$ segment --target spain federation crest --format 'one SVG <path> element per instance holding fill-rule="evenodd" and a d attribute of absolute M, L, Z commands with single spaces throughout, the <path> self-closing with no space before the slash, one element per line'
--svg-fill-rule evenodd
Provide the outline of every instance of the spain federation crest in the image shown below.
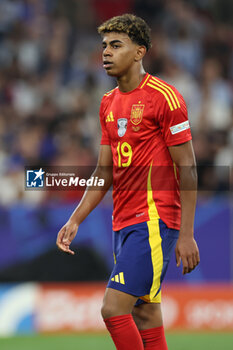
<path fill-rule="evenodd" d="M 131 114 L 130 118 L 131 122 L 135 125 L 137 125 L 142 122 L 143 113 L 145 105 L 139 104 L 134 104 L 133 106 L 132 104 Z"/>
<path fill-rule="evenodd" d="M 127 119 L 125 118 L 119 118 L 117 121 L 118 131 L 118 135 L 119 137 L 123 137 L 125 135 L 127 128 Z"/>

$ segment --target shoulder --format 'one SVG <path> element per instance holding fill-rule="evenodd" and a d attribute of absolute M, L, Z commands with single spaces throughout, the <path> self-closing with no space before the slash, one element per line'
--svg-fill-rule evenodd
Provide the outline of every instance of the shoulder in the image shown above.
<path fill-rule="evenodd" d="M 103 95 L 101 103 L 107 103 L 113 99 L 117 92 L 118 88 L 118 87 L 115 88 L 109 91 Z"/>
<path fill-rule="evenodd" d="M 102 98 L 100 106 L 100 110 L 104 111 L 105 109 L 113 99 L 116 93 L 117 89 L 117 87 L 113 89 L 104 94 Z"/>
<path fill-rule="evenodd" d="M 182 96 L 176 88 L 172 85 L 157 77 L 150 75 L 149 76 L 144 87 L 144 90 L 154 98 L 156 97 L 156 102 L 160 100 L 160 103 L 164 103 L 171 111 L 181 108 L 181 104 L 185 104 Z"/>
<path fill-rule="evenodd" d="M 118 87 L 115 87 L 115 88 L 109 91 L 104 94 L 103 98 L 106 97 L 110 97 L 114 96 L 115 92 L 117 91 Z"/>
<path fill-rule="evenodd" d="M 112 101 L 116 93 L 117 89 L 117 87 L 113 89 L 103 95 L 100 105 L 100 118 L 104 115 L 108 107 Z"/>

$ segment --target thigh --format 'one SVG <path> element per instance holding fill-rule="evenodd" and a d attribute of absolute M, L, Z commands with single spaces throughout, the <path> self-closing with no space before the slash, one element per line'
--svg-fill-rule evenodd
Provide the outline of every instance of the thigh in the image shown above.
<path fill-rule="evenodd" d="M 117 316 L 131 313 L 135 304 L 137 297 L 111 288 L 107 288 L 104 296 L 102 310 L 102 315 L 104 312 L 104 318 L 107 318 L 113 316 Z"/>

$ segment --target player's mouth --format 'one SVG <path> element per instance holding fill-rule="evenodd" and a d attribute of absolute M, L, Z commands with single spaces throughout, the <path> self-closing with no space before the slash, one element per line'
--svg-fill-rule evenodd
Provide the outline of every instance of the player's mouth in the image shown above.
<path fill-rule="evenodd" d="M 103 61 L 103 67 L 106 69 L 111 68 L 113 64 L 113 62 L 107 61 Z"/>

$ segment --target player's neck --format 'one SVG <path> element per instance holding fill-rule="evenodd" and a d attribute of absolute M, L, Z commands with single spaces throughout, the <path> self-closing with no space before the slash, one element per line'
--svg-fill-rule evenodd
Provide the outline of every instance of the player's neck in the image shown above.
<path fill-rule="evenodd" d="M 129 92 L 135 89 L 139 86 L 141 82 L 144 78 L 146 73 L 143 67 L 141 65 L 138 70 L 138 68 L 131 71 L 128 71 L 127 74 L 117 78 L 118 86 L 120 91 L 123 92 Z"/>

